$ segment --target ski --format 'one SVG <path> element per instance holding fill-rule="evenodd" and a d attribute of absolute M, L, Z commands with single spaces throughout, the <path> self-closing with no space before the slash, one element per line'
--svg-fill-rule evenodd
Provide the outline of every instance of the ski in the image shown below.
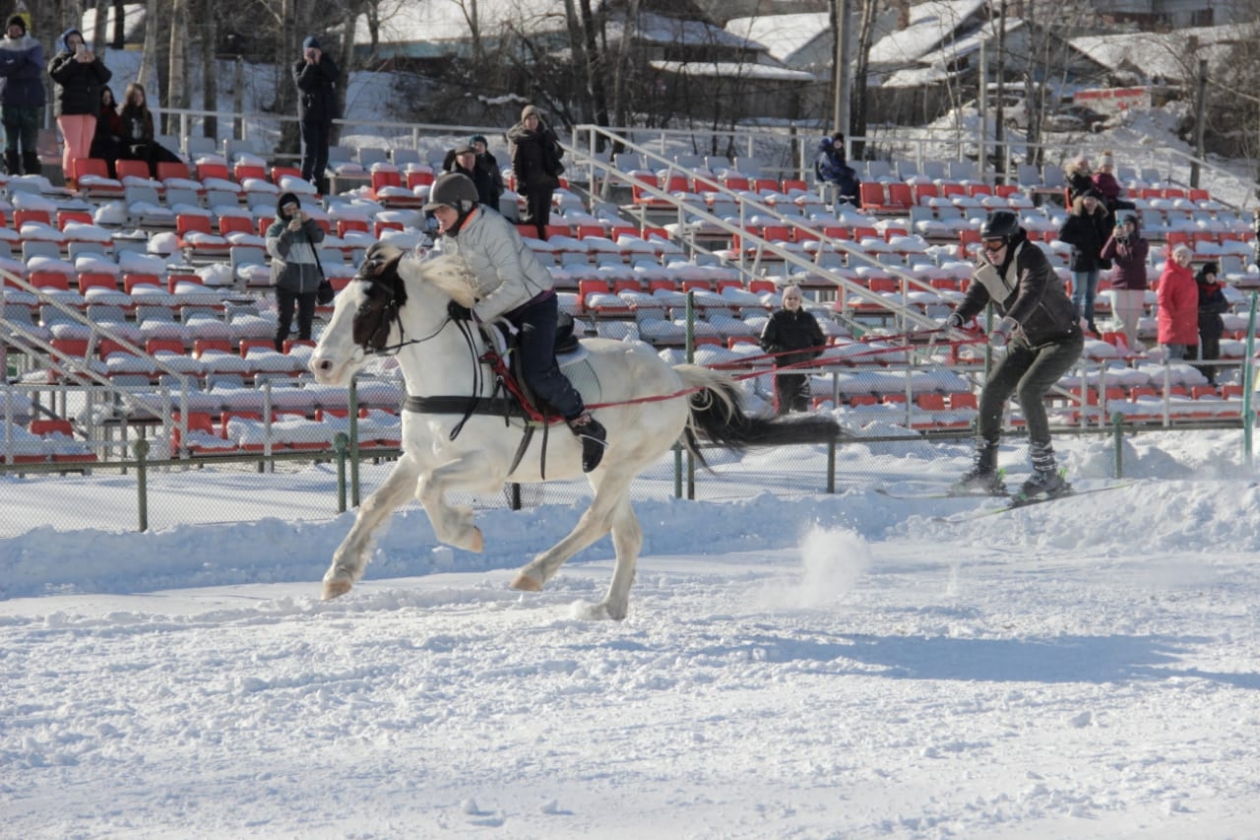
<path fill-rule="evenodd" d="M 940 516 L 932 517 L 932 521 L 947 523 L 958 523 L 1006 513 L 1021 508 L 1033 505 L 1124 488 L 1135 485 L 1135 480 L 1105 486 L 1073 491 L 1056 496 L 1021 499 L 1014 497 L 1007 497 L 1007 504 L 998 507 L 949 516 Z"/>
<path fill-rule="evenodd" d="M 973 498 L 986 498 L 1009 499 L 1009 495 L 1005 493 L 961 492 L 947 492 L 898 494 L 883 488 L 875 488 L 874 492 L 890 499 L 911 501 L 920 500 L 960 499 Z"/>

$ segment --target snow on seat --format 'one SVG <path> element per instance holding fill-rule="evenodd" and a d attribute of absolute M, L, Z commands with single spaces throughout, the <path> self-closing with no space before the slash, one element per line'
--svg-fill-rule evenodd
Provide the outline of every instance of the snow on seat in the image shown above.
<path fill-rule="evenodd" d="M 245 178 L 240 187 L 247 197 L 269 196 L 273 198 L 278 197 L 281 192 L 280 188 L 276 185 L 262 178 Z"/>

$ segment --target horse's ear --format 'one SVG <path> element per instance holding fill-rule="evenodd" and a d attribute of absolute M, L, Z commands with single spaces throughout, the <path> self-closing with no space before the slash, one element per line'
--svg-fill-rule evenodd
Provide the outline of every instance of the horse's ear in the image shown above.
<path fill-rule="evenodd" d="M 389 273 L 396 274 L 399 263 L 405 254 L 401 249 L 391 244 L 378 242 L 369 247 L 365 253 L 364 261 L 360 267 L 359 273 L 360 277 L 377 277 Z"/>

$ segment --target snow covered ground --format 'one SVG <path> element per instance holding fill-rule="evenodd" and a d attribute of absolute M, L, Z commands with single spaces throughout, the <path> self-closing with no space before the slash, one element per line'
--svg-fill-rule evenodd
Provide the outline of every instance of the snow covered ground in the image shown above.
<path fill-rule="evenodd" d="M 765 453 L 744 458 L 750 480 L 731 489 L 734 501 L 643 500 L 638 506 L 647 541 L 625 623 L 585 622 L 576 605 L 599 600 L 611 574 L 611 544 L 605 539 L 574 559 L 540 596 L 507 589 L 515 567 L 565 533 L 581 511 L 571 503 L 482 513 L 488 551 L 480 556 L 435 546 L 422 511 L 405 510 L 382 537 L 364 582 L 341 601 L 318 602 L 319 579 L 351 516 L 314 520 L 266 516 L 248 524 L 191 524 L 138 535 L 118 529 L 59 531 L 45 526 L 0 543 L 0 799 L 6 837 L 47 837 L 942 838 L 1248 838 L 1260 823 L 1260 572 L 1260 487 L 1241 461 L 1239 432 L 1143 435 L 1125 444 L 1129 487 L 953 525 L 930 518 L 991 506 L 988 500 L 890 500 L 872 492 L 877 484 L 902 493 L 929 489 L 922 465 L 856 446 L 885 478 L 835 495 L 757 492 L 759 470 L 771 487 L 781 469 Z M 1104 485 L 1111 454 L 1100 440 L 1061 439 L 1060 449 L 1078 487 Z M 966 465 L 962 447 L 949 448 L 930 467 L 938 481 Z M 1014 445 L 1002 455 L 1018 479 L 1024 448 Z M 188 503 L 218 504 L 222 495 L 205 485 Z M 40 488 L 45 505 L 61 504 L 54 489 Z M 283 509 L 287 475 L 272 492 Z M 75 481 L 75 504 L 91 500 Z"/>

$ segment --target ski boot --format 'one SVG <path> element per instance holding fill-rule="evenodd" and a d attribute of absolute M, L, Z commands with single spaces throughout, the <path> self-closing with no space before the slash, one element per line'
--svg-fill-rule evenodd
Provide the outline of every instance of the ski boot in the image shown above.
<path fill-rule="evenodd" d="M 950 487 L 949 491 L 951 495 L 965 496 L 970 495 L 1006 495 L 1004 480 L 1004 471 L 997 469 L 997 445 L 983 444 L 977 447 L 973 457 L 973 467 L 957 482 Z"/>
<path fill-rule="evenodd" d="M 1066 470 L 1052 469 L 1050 470 L 1035 470 L 1030 478 L 1024 483 L 1019 492 L 1014 498 L 1016 502 L 1025 502 L 1037 499 L 1050 499 L 1072 494 L 1072 487 L 1064 478 Z"/>

